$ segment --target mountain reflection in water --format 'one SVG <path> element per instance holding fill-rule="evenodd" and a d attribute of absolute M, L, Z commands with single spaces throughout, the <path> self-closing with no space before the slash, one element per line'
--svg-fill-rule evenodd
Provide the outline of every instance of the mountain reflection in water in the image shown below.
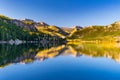
<path fill-rule="evenodd" d="M 98 43 L 100 44 L 92 43 L 69 43 L 65 45 L 51 44 L 26 44 L 14 45 L 4 44 L 0 44 L 0 67 L 2 68 L 11 64 L 16 63 L 30 63 L 36 60 L 42 61 L 49 58 L 53 58 L 58 56 L 61 55 L 65 56 L 70 55 L 72 55 L 74 57 L 84 56 L 97 57 L 103 57 L 110 58 L 116 61 L 116 62 L 120 62 L 120 44 L 118 43 Z"/>

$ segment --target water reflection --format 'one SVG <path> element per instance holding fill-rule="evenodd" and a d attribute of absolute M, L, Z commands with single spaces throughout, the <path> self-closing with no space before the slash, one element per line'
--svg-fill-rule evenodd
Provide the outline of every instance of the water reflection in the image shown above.
<path fill-rule="evenodd" d="M 28 63 L 32 62 L 37 59 L 40 60 L 38 59 L 43 60 L 48 57 L 44 56 L 38 57 L 36 55 L 41 52 L 41 53 L 44 52 L 43 55 L 44 54 L 48 54 L 46 53 L 45 52 L 46 52 L 52 48 L 53 47 L 57 48 L 55 47 L 59 45 L 57 44 L 24 44 L 16 45 L 4 44 L 0 44 L 0 66 L 1 68 L 10 64 L 15 63 Z"/>
<path fill-rule="evenodd" d="M 83 55 L 87 56 L 96 57 L 103 57 L 110 58 L 118 62 L 120 62 L 120 44 L 118 43 L 76 43 L 78 44 L 74 43 L 69 43 L 66 45 L 50 44 L 26 44 L 14 45 L 4 44 L 0 44 L 0 67 L 2 68 L 10 64 L 17 63 L 30 63 L 36 60 L 42 61 L 49 58 L 53 58 L 58 56 L 61 55 L 65 56 L 72 55 L 74 57 L 78 57 Z"/>
<path fill-rule="evenodd" d="M 120 43 L 84 43 L 80 44 L 79 45 L 77 44 L 70 44 L 70 47 L 71 45 L 73 49 L 79 53 L 82 53 L 80 54 L 85 55 L 93 57 L 103 57 L 110 58 L 118 62 L 120 62 Z"/>

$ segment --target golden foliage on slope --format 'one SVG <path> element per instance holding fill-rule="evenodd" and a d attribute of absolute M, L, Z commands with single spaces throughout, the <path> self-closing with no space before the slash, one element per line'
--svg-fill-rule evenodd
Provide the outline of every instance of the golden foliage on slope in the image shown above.
<path fill-rule="evenodd" d="M 58 36 L 62 38 L 63 37 L 65 37 L 59 30 L 57 27 L 53 26 L 37 26 L 36 29 L 40 32 L 41 32 L 52 35 L 53 36 Z"/>

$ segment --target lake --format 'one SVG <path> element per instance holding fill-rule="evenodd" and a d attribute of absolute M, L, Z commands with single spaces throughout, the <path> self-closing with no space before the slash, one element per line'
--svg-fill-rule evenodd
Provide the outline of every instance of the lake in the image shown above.
<path fill-rule="evenodd" d="M 70 43 L 61 45 L 55 44 L 19 44 L 21 45 L 0 44 L 0 80 L 120 80 L 120 43 L 76 43 L 72 42 Z"/>

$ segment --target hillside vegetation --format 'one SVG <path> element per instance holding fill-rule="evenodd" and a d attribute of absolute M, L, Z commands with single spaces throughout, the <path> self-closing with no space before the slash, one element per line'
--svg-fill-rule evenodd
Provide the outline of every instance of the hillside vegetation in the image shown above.
<path fill-rule="evenodd" d="M 37 26 L 36 29 L 40 32 L 48 34 L 52 36 L 58 36 L 62 38 L 63 38 L 67 37 L 65 36 L 69 34 L 63 31 L 63 30 L 58 27 L 54 26 Z"/>
<path fill-rule="evenodd" d="M 106 40 L 107 42 L 107 40 L 112 41 L 119 41 L 120 39 L 120 22 L 118 22 L 120 21 L 116 22 L 110 25 L 106 26 L 93 26 L 85 27 L 82 29 L 75 31 L 69 38 L 69 39 L 73 39 L 88 40 L 97 40 L 102 41 Z"/>
<path fill-rule="evenodd" d="M 41 29 L 36 28 L 38 27 L 37 25 L 38 23 L 28 20 L 29 21 L 25 20 L 23 21 L 9 18 L 3 15 L 0 15 L 0 41 L 7 41 L 14 40 L 19 39 L 17 40 L 32 41 L 40 41 L 44 40 L 45 42 L 45 40 L 50 41 L 61 41 L 62 39 L 63 38 L 59 36 L 63 36 L 61 32 L 60 34 L 59 31 L 55 26 L 55 29 L 50 27 L 49 26 L 50 30 L 46 30 L 46 28 L 42 26 L 41 25 Z M 52 35 L 52 34 L 56 32 L 56 35 Z M 48 33 L 51 32 L 51 34 Z"/>
<path fill-rule="evenodd" d="M 69 28 L 61 27 L 62 28 L 55 26 L 49 25 L 43 22 L 36 22 L 30 19 L 16 20 L 18 19 L 12 19 L 3 15 L 0 15 L 0 41 L 8 41 L 12 39 L 13 40 L 20 39 L 18 40 L 33 41 L 39 41 L 44 40 L 51 41 L 59 41 L 67 39 L 72 41 L 73 40 L 82 41 L 80 40 L 87 41 L 97 41 L 95 40 L 102 41 L 120 41 L 120 21 L 118 21 L 112 24 L 105 26 L 96 26 L 98 25 L 85 27 L 77 26 L 73 26 L 73 28 Z"/>

